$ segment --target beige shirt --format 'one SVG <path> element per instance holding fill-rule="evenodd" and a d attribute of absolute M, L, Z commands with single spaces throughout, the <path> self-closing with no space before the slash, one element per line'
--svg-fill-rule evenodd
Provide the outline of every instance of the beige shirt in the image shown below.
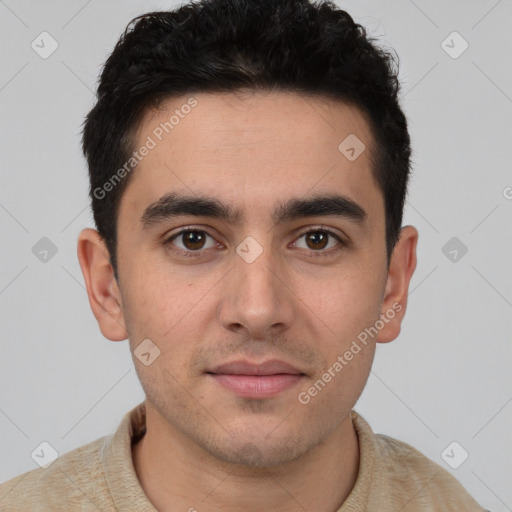
<path fill-rule="evenodd" d="M 143 402 L 126 414 L 115 433 L 73 450 L 59 457 L 49 467 L 32 470 L 0 485 L 0 512 L 13 511 L 63 511 L 100 512 L 121 511 L 152 512 L 156 510 L 146 496 L 137 478 L 132 461 L 131 443 L 145 434 L 145 410 Z M 374 434 L 368 423 L 356 412 L 352 410 L 352 419 L 359 439 L 360 461 L 357 480 L 350 494 L 338 512 L 434 512 L 480 512 L 484 511 L 451 474 L 409 445 L 384 435 Z"/>

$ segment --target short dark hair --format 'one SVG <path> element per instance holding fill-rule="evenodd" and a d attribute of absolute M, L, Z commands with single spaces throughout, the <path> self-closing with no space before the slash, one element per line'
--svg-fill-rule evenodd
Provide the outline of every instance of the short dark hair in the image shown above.
<path fill-rule="evenodd" d="M 410 169 L 410 142 L 406 119 L 399 105 L 398 57 L 375 45 L 362 26 L 355 23 L 351 16 L 328 0 L 312 3 L 307 0 L 198 0 L 182 6 L 173 11 L 150 12 L 131 20 L 105 64 L 100 77 L 96 103 L 84 121 L 82 148 L 89 167 L 91 201 L 95 224 L 108 249 L 114 273 L 117 280 L 117 221 L 120 199 L 132 173 L 128 173 L 116 186 L 104 187 L 133 155 L 136 131 L 147 109 L 157 107 L 168 98 L 201 92 L 230 92 L 248 90 L 286 91 L 344 101 L 358 107 L 369 121 L 375 144 L 371 151 L 372 173 L 384 196 L 386 223 L 386 242 L 388 261 L 399 237 Z"/>

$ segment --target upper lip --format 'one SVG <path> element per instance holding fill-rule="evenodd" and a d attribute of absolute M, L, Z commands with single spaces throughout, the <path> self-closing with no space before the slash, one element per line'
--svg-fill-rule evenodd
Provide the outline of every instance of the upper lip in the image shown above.
<path fill-rule="evenodd" d="M 260 375 L 291 374 L 304 374 L 302 372 L 292 365 L 283 361 L 273 359 L 275 360 L 268 360 L 261 363 L 254 363 L 247 360 L 239 360 L 222 364 L 207 372 L 208 373 L 219 374 L 242 375 Z"/>

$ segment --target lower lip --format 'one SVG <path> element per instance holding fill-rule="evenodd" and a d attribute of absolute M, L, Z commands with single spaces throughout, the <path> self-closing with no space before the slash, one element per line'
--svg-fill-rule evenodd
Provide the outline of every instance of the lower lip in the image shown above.
<path fill-rule="evenodd" d="M 245 398 L 252 398 L 259 399 L 272 397 L 297 384 L 301 379 L 303 375 L 299 374 L 283 374 L 267 375 L 263 376 L 259 375 L 244 375 L 222 374 L 210 374 L 215 380 L 225 388 Z"/>

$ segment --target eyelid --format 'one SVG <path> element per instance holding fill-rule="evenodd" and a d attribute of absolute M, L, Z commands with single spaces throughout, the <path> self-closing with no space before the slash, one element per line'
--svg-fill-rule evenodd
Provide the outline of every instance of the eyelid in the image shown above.
<path fill-rule="evenodd" d="M 310 232 L 322 231 L 327 233 L 337 238 L 340 242 L 344 243 L 348 243 L 346 240 L 346 236 L 335 231 L 334 229 L 324 225 L 319 225 L 315 226 L 309 226 L 302 231 L 297 235 L 297 238 L 302 236 Z"/>

